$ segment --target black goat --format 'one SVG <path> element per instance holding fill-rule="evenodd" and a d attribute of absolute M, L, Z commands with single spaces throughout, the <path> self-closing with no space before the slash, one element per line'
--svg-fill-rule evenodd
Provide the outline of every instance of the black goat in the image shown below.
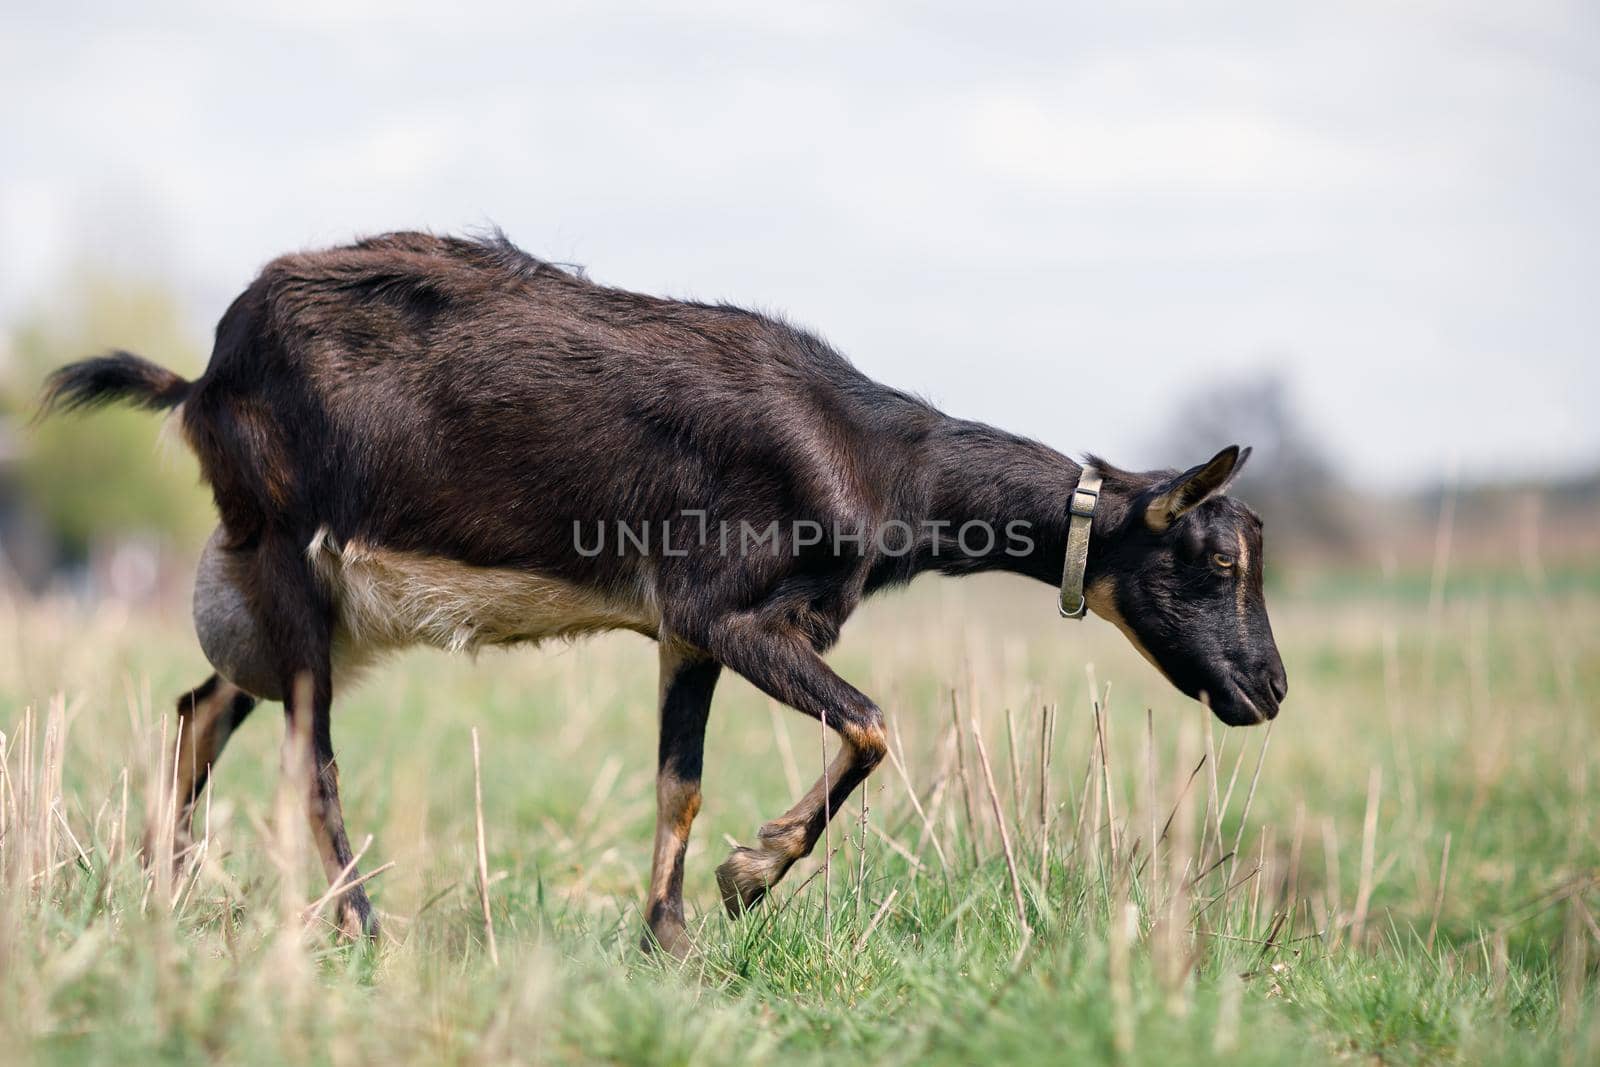
<path fill-rule="evenodd" d="M 627 628 L 658 640 L 661 666 L 658 819 L 645 939 L 679 955 L 687 950 L 681 891 L 683 853 L 698 806 L 703 739 L 712 692 L 723 666 L 838 732 L 844 744 L 822 780 L 716 872 L 731 913 L 753 906 L 818 841 L 826 822 L 886 752 L 881 711 L 820 658 L 863 596 L 931 570 L 955 575 L 1000 568 L 1081 590 L 1088 607 L 1117 625 L 1168 679 L 1234 725 L 1273 717 L 1287 687 L 1264 607 L 1260 521 L 1222 493 L 1244 456 L 1235 446 L 1187 472 L 1128 473 L 1093 460 L 1100 492 L 1075 496 L 1084 468 L 1043 445 L 947 415 L 871 380 L 813 335 L 739 308 L 666 300 L 608 288 L 522 253 L 507 242 L 400 233 L 273 261 L 222 316 L 208 370 L 192 383 L 126 352 L 65 366 L 49 379 L 42 411 L 124 400 L 157 410 L 181 406 L 181 428 L 213 492 L 222 523 L 203 557 L 195 607 L 202 645 L 218 673 L 178 702 L 185 736 L 178 773 L 182 827 L 229 735 L 261 698 L 279 700 L 312 743 L 311 821 L 330 879 L 352 865 L 339 803 L 329 716 L 336 678 L 383 652 L 419 642 L 454 650 Z M 369 899 L 359 887 L 341 896 L 342 924 L 351 932 L 375 930 Z M 1088 553 L 1068 559 L 1069 529 Z"/>

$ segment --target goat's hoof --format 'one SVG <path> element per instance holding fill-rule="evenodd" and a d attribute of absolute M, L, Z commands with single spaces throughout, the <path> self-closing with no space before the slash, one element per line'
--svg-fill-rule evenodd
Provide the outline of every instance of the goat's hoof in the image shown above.
<path fill-rule="evenodd" d="M 359 900 L 341 899 L 336 914 L 336 927 L 338 940 L 352 944 L 376 945 L 381 935 L 380 923 L 369 901 L 363 893 Z M 351 894 L 362 892 L 358 886 Z"/>
<path fill-rule="evenodd" d="M 684 960 L 692 952 L 694 945 L 683 923 L 675 920 L 664 920 L 646 928 L 641 938 L 640 949 L 649 955 L 659 951 L 677 960 Z"/>
<path fill-rule="evenodd" d="M 715 870 L 723 904 L 731 918 L 737 918 L 760 902 L 776 880 L 777 871 L 773 853 L 741 846 L 732 851 L 727 859 Z"/>

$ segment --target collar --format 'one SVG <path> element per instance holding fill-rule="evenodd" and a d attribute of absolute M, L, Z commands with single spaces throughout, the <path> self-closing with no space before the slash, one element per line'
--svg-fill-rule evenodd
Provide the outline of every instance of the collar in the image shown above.
<path fill-rule="evenodd" d="M 1103 480 L 1094 466 L 1083 466 L 1078 483 L 1069 502 L 1069 519 L 1059 609 L 1063 618 L 1083 619 L 1087 611 L 1084 582 L 1093 518 Z"/>

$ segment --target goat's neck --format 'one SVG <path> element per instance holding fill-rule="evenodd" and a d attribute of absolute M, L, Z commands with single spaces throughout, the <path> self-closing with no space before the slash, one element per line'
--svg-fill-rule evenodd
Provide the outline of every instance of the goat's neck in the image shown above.
<path fill-rule="evenodd" d="M 931 570 L 953 575 L 1002 569 L 1052 583 L 1060 582 L 1066 536 L 1069 499 L 1082 471 L 1080 465 L 1044 445 L 979 424 L 950 419 L 940 424 L 926 437 L 918 460 L 923 514 L 917 517 L 936 527 L 940 542 L 937 553 L 932 550 L 931 537 L 922 532 L 912 572 Z M 970 526 L 964 545 L 956 540 L 961 528 Z M 993 546 L 982 552 L 989 540 L 983 528 L 994 531 Z"/>

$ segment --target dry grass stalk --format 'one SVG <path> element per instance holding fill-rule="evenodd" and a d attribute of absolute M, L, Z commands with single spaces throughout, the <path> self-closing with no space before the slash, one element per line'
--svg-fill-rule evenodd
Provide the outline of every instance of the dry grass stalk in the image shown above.
<path fill-rule="evenodd" d="M 1091 722 L 1095 740 L 1089 746 L 1085 764 L 1084 778 L 1074 831 L 1075 846 L 1081 854 L 1088 852 L 1092 845 L 1098 857 L 1098 838 L 1103 806 L 1103 791 L 1096 783 L 1096 772 L 1099 765 L 1098 726 L 1099 705 L 1093 663 L 1085 667 L 1087 681 Z"/>
<path fill-rule="evenodd" d="M 1193 960 L 1188 941 L 1188 920 L 1190 908 L 1188 867 L 1194 862 L 1194 815 L 1184 809 L 1192 784 L 1202 765 L 1210 762 L 1204 754 L 1200 754 L 1187 780 L 1178 789 L 1169 818 L 1161 836 L 1170 839 L 1165 870 L 1164 906 L 1152 935 L 1157 974 L 1165 990 L 1168 1013 L 1178 1018 L 1187 1013 L 1188 1003 L 1184 993 L 1186 976 Z M 1177 766 L 1186 765 L 1200 747 L 1195 735 L 1200 725 L 1193 717 L 1185 721 L 1178 740 Z M 1201 812 L 1201 848 L 1204 848 L 1205 822 Z M 1162 867 L 1152 866 L 1152 872 L 1162 872 Z"/>
<path fill-rule="evenodd" d="M 1263 885 L 1267 879 L 1265 875 L 1255 880 L 1250 911 L 1252 930 L 1260 927 L 1260 907 Z M 1265 872 L 1267 868 L 1267 858 L 1273 838 L 1273 831 L 1271 827 L 1267 827 L 1264 833 L 1260 836 L 1257 869 Z M 1243 834 L 1241 827 L 1240 838 Z"/>
<path fill-rule="evenodd" d="M 859 952 L 864 948 L 871 936 L 887 913 L 898 896 L 899 890 L 894 888 L 885 899 L 875 913 L 868 925 L 853 945 L 853 951 Z"/>
<path fill-rule="evenodd" d="M 307 802 L 313 783 L 309 715 L 288 716 L 288 724 L 280 753 L 280 778 L 274 813 L 274 845 L 272 858 L 280 876 L 280 908 L 286 930 L 299 915 L 305 899 L 302 883 L 304 863 L 308 850 Z M 293 698 L 296 707 L 310 707 L 313 685 L 309 672 L 304 672 L 296 678 Z"/>
<path fill-rule="evenodd" d="M 1221 821 L 1221 804 L 1218 777 L 1218 752 L 1215 742 L 1215 726 L 1208 718 L 1203 727 L 1205 742 L 1205 762 L 1208 768 L 1209 789 L 1208 806 L 1205 813 L 1206 824 L 1202 828 L 1200 858 L 1204 856 L 1207 847 L 1206 842 L 1207 833 L 1211 830 L 1211 822 L 1215 820 L 1215 846 L 1219 856 L 1223 850 L 1220 827 Z"/>
<path fill-rule="evenodd" d="M 917 795 L 904 762 L 903 748 L 897 728 L 894 732 L 895 745 L 891 745 L 888 750 L 888 755 L 904 786 L 909 800 L 923 827 L 923 839 L 932 844 L 942 871 L 948 876 L 948 862 L 931 819 Z M 896 753 L 897 746 L 902 750 Z"/>
<path fill-rule="evenodd" d="M 1051 814 L 1049 785 L 1055 712 L 1055 705 L 1051 704 L 1043 707 L 1040 729 L 1039 788 L 1038 787 L 1040 838 L 1040 884 L 1047 892 L 1049 884 L 1050 819 Z"/>
<path fill-rule="evenodd" d="M 1340 849 L 1335 821 L 1331 816 L 1325 816 L 1322 822 L 1323 849 L 1324 853 L 1326 894 L 1321 926 L 1336 936 L 1342 909 L 1342 877 L 1340 861 Z"/>
<path fill-rule="evenodd" d="M 473 757 L 476 830 L 477 880 L 487 945 L 492 964 L 497 968 L 500 964 L 489 898 L 489 885 L 482 797 L 480 748 L 477 727 L 472 727 L 471 734 Z"/>
<path fill-rule="evenodd" d="M 919 838 L 915 849 L 919 854 L 928 840 L 941 840 L 938 831 L 943 817 L 945 828 L 954 832 L 954 817 L 945 812 L 944 807 L 952 778 L 951 768 L 954 760 L 953 728 L 940 734 L 939 751 L 939 763 L 933 786 L 922 802 L 928 821 L 923 834 Z M 903 765 L 905 751 L 903 741 L 899 740 L 899 748 Z M 941 854 L 948 855 L 940 847 Z"/>
<path fill-rule="evenodd" d="M 999 834 L 1007 868 L 1019 925 L 1025 933 L 1031 935 L 1031 927 L 1027 920 L 1025 903 L 1017 867 L 998 792 L 995 785 L 990 764 L 977 720 L 973 719 L 971 725 L 972 733 Z"/>
<path fill-rule="evenodd" d="M 1145 738 L 1146 760 L 1146 803 L 1148 815 L 1148 832 L 1147 863 L 1153 865 L 1157 863 L 1159 838 L 1157 832 L 1157 760 L 1155 749 L 1153 718 L 1153 709 L 1148 707 Z"/>
<path fill-rule="evenodd" d="M 1216 829 L 1219 854 L 1223 847 L 1221 835 L 1221 828 L 1224 817 L 1231 809 L 1231 800 L 1237 784 L 1244 756 L 1248 746 L 1248 741 L 1242 739 L 1235 760 L 1230 776 L 1227 788 L 1223 795 L 1217 814 Z"/>
<path fill-rule="evenodd" d="M 1597 945 L 1600 945 L 1600 924 L 1581 897 L 1572 897 L 1572 905 L 1577 908 L 1584 923 Z"/>
<path fill-rule="evenodd" d="M 917 873 L 925 873 L 928 869 L 918 856 L 888 833 L 878 827 L 868 824 L 870 832 L 913 867 Z"/>
<path fill-rule="evenodd" d="M 315 987 L 312 958 L 306 950 L 306 927 L 302 921 L 306 899 L 304 876 L 311 849 L 308 802 L 314 782 L 310 714 L 286 715 L 286 728 L 280 749 L 280 773 L 269 825 L 257 820 L 261 837 L 267 844 L 266 853 L 278 876 L 278 921 L 272 932 L 261 973 L 276 1010 L 288 1018 L 307 1017 Z M 314 684 L 310 672 L 300 672 L 291 682 L 289 707 L 310 709 Z M 307 1049 L 290 1051 L 289 1055 L 310 1054 Z"/>
<path fill-rule="evenodd" d="M 1138 932 L 1138 906 L 1126 899 L 1126 882 L 1118 878 L 1112 901 L 1108 938 L 1108 963 L 1113 1032 L 1113 1046 L 1119 1060 L 1124 1060 L 1132 1054 L 1134 1047 L 1134 1017 L 1130 957 L 1130 943 Z"/>
<path fill-rule="evenodd" d="M 1264 735 L 1243 808 L 1232 852 L 1237 856 L 1241 846 L 1265 758 L 1272 736 L 1273 723 L 1269 721 L 1266 726 Z M 1241 757 L 1244 750 L 1241 745 Z M 1230 784 L 1230 796 L 1233 789 Z"/>
<path fill-rule="evenodd" d="M 40 786 L 36 800 L 38 807 L 38 824 L 42 839 L 41 851 L 43 862 L 42 892 L 48 896 L 51 890 L 54 873 L 59 867 L 56 857 L 55 821 L 51 817 L 51 811 L 59 805 L 62 791 L 65 727 L 64 699 L 57 693 L 51 700 L 46 716 L 45 729 L 39 768 Z"/>
<path fill-rule="evenodd" d="M 396 861 L 387 861 L 367 873 L 340 886 L 337 890 L 332 892 L 328 899 L 331 900 L 343 895 L 356 887 L 364 885 L 381 875 L 392 869 L 397 865 Z"/>
<path fill-rule="evenodd" d="M 1105 824 L 1105 791 L 1102 779 L 1104 767 L 1101 756 L 1099 719 L 1101 712 L 1100 691 L 1095 677 L 1094 664 L 1086 664 L 1090 713 L 1091 741 L 1088 747 L 1086 782 L 1091 788 L 1087 799 L 1093 802 L 1087 817 L 1086 831 L 1087 835 L 1086 846 L 1094 848 L 1097 863 L 1100 862 L 1100 839 L 1101 829 Z"/>
<path fill-rule="evenodd" d="M 9 767 L 10 748 L 7 736 L 0 731 L 0 885 L 9 885 L 15 853 L 15 842 L 18 836 L 14 826 L 18 810 L 16 794 Z"/>
<path fill-rule="evenodd" d="M 163 899 L 167 900 L 169 909 L 175 907 L 183 887 L 171 885 L 186 857 L 177 851 L 181 802 L 178 795 L 179 768 L 183 745 L 193 734 L 186 736 L 183 722 L 180 718 L 175 729 L 169 776 L 164 779 L 159 830 L 159 848 L 163 855 L 162 871 L 165 887 Z M 190 828 L 186 826 L 182 828 L 187 839 Z"/>
<path fill-rule="evenodd" d="M 1585 1004 L 1584 994 L 1589 968 L 1588 938 L 1580 917 L 1581 901 L 1575 896 L 1568 900 L 1562 941 L 1558 958 L 1560 1017 L 1562 1027 L 1570 1034 L 1578 1029 Z"/>
<path fill-rule="evenodd" d="M 87 873 L 93 874 L 93 865 L 88 854 L 74 833 L 61 810 L 59 802 L 52 806 L 52 812 L 75 851 L 83 869 Z"/>
<path fill-rule="evenodd" d="M 212 839 L 211 832 L 211 811 L 212 783 L 209 779 L 205 787 L 203 827 L 201 840 L 187 851 L 187 874 L 185 883 L 175 896 L 173 911 L 180 914 L 187 908 L 188 903 L 200 881 L 204 865 L 209 854 Z M 107 880 L 108 888 L 111 883 Z"/>
<path fill-rule="evenodd" d="M 971 859 L 975 864 L 979 861 L 977 835 L 978 831 L 970 782 L 965 757 L 965 748 L 961 736 L 958 696 L 956 691 L 953 687 L 950 691 L 952 721 L 955 737 L 957 772 L 959 778 L 963 800 L 963 807 L 967 822 L 967 833 Z"/>
<path fill-rule="evenodd" d="M 1286 907 L 1292 913 L 1296 910 L 1299 897 L 1300 868 L 1302 859 L 1303 850 L 1305 815 L 1305 804 L 1303 800 L 1297 802 L 1292 834 L 1292 838 L 1289 858 L 1288 879 L 1286 894 L 1287 902 Z"/>
<path fill-rule="evenodd" d="M 1097 750 L 1097 746 L 1091 744 L 1086 761 L 1082 786 L 1078 793 L 1078 800 L 1071 841 L 1080 855 L 1088 850 L 1089 836 L 1097 824 L 1098 814 L 1091 815 L 1090 798 L 1096 799 L 1095 809 L 1098 809 L 1099 790 L 1093 789 Z"/>
<path fill-rule="evenodd" d="M 1490 989 L 1492 1001 L 1498 1005 L 1504 1002 L 1505 989 L 1509 978 L 1510 959 L 1508 939 L 1505 930 L 1497 930 L 1492 936 L 1492 955 L 1490 969 Z"/>
<path fill-rule="evenodd" d="M 1115 802 L 1109 751 L 1109 725 L 1107 720 L 1110 686 L 1109 681 L 1105 687 L 1104 702 L 1096 702 L 1094 706 L 1094 721 L 1098 746 L 1098 759 L 1100 771 L 1110 864 L 1113 870 L 1117 868 L 1119 852 Z M 1096 834 L 1100 824 L 1097 809 Z"/>
<path fill-rule="evenodd" d="M 1436 892 L 1434 898 L 1430 923 L 1425 942 L 1426 951 L 1431 953 L 1435 940 L 1446 892 L 1447 878 L 1452 838 L 1451 832 L 1446 832 L 1443 846 Z"/>
<path fill-rule="evenodd" d="M 827 727 L 826 710 L 819 716 L 820 734 L 819 757 L 821 769 L 823 812 L 822 844 L 824 853 L 823 862 L 823 901 L 825 946 L 831 951 L 832 922 L 831 917 L 831 869 L 832 851 L 828 846 L 828 838 L 831 827 L 831 786 L 828 780 Z"/>
<path fill-rule="evenodd" d="M 1154 840 L 1159 843 L 1168 841 L 1182 804 L 1197 777 L 1208 761 L 1206 756 L 1202 753 L 1181 787 L 1165 822 Z M 1202 849 L 1204 846 L 1204 836 L 1209 824 L 1204 822 L 1203 814 L 1202 837 Z M 1181 858 L 1187 863 L 1192 859 L 1186 851 Z M 1138 873 L 1142 874 L 1145 864 L 1141 863 Z M 1180 751 L 1179 760 L 1184 758 Z M 1159 864 L 1154 868 L 1159 870 Z"/>
<path fill-rule="evenodd" d="M 856 915 L 860 913 L 866 881 L 868 822 L 869 809 L 867 800 L 868 786 L 864 783 L 858 787 L 860 800 L 859 833 L 857 845 L 858 851 L 858 868 L 856 884 L 857 901 L 856 906 Z"/>
<path fill-rule="evenodd" d="M 130 775 L 128 767 L 123 766 L 120 776 L 120 790 L 121 796 L 116 835 L 112 844 L 111 860 L 113 864 L 125 855 L 127 844 L 127 822 L 130 794 Z"/>
<path fill-rule="evenodd" d="M 369 848 L 373 841 L 373 836 L 369 834 L 360 847 L 334 880 L 329 889 L 307 907 L 304 913 L 304 921 L 309 922 L 314 919 L 324 906 L 342 895 L 355 885 L 367 880 L 380 872 L 376 871 L 348 884 L 347 880 Z M 385 870 L 394 865 L 392 862 L 379 869 Z"/>
<path fill-rule="evenodd" d="M 162 899 L 170 899 L 174 857 L 173 853 L 175 820 L 172 816 L 171 794 L 175 791 L 176 764 L 183 733 L 183 721 L 177 720 L 177 738 L 169 741 L 168 721 L 164 716 L 160 722 L 159 744 L 148 767 L 151 785 L 146 806 L 146 842 L 147 880 L 141 911 L 152 893 Z"/>
<path fill-rule="evenodd" d="M 952 791 L 950 787 L 952 776 L 949 772 L 949 762 L 953 755 L 947 744 L 945 771 L 938 780 L 932 794 L 926 801 L 926 805 L 932 827 L 938 828 L 947 837 L 958 836 L 959 829 L 953 808 L 946 805 Z M 919 839 L 918 852 L 923 843 Z"/>
<path fill-rule="evenodd" d="M 33 816 L 34 806 L 35 778 L 33 754 L 34 712 L 30 705 L 24 708 L 22 724 L 19 731 L 21 752 L 21 786 L 18 810 L 21 835 L 19 851 L 22 857 L 22 868 L 30 882 L 38 868 L 38 858 L 36 854 L 35 825 Z"/>
<path fill-rule="evenodd" d="M 1023 810 L 1022 788 L 1014 718 L 1010 705 L 1005 708 L 1005 721 L 1006 725 L 1013 806 L 1012 813 L 1014 818 L 1021 819 Z"/>
<path fill-rule="evenodd" d="M 1351 929 L 1352 938 L 1358 945 L 1362 942 L 1373 888 L 1378 814 L 1381 801 L 1381 767 L 1375 765 L 1370 772 L 1366 812 L 1364 821 L 1360 880 Z"/>

